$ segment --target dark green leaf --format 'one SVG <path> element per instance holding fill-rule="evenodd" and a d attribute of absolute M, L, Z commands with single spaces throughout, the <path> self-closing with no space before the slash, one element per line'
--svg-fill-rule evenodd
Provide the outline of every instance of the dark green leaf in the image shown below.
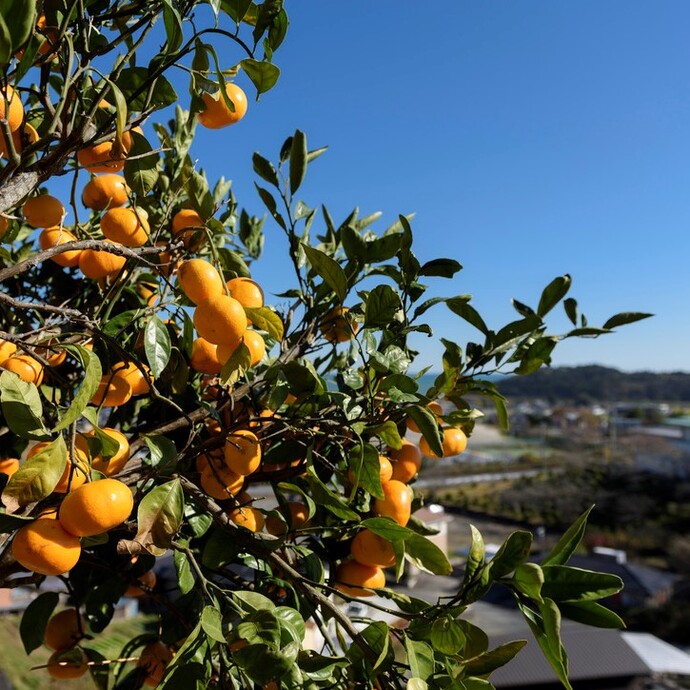
<path fill-rule="evenodd" d="M 396 424 L 390 420 L 372 427 L 367 427 L 367 432 L 377 436 L 389 447 L 395 449 L 399 449 L 402 447 L 403 443 Z"/>
<path fill-rule="evenodd" d="M 258 153 L 255 152 L 252 159 L 254 171 L 263 179 L 279 189 L 279 182 L 277 174 L 273 164 Z"/>
<path fill-rule="evenodd" d="M 252 4 L 252 0 L 221 0 L 220 7 L 227 14 L 238 24 L 243 20 L 249 9 Z"/>
<path fill-rule="evenodd" d="M 532 541 L 532 533 L 518 530 L 510 534 L 490 562 L 491 574 L 495 580 L 510 573 L 519 565 L 525 562 L 529 555 Z"/>
<path fill-rule="evenodd" d="M 124 165 L 124 176 L 128 185 L 137 196 L 146 196 L 155 186 L 158 180 L 159 174 L 157 167 L 158 155 L 154 153 L 146 138 L 137 132 L 130 131 L 133 143 Z"/>
<path fill-rule="evenodd" d="M 572 620 L 591 626 L 603 628 L 618 629 L 622 629 L 626 627 L 624 622 L 617 614 L 598 603 L 590 600 L 580 600 L 582 601 L 564 602 L 559 602 L 558 606 L 563 616 Z"/>
<path fill-rule="evenodd" d="M 250 58 L 246 58 L 239 63 L 254 85 L 257 91 L 257 95 L 269 91 L 278 81 L 280 74 L 279 68 L 271 63 L 263 61 L 257 61 Z"/>
<path fill-rule="evenodd" d="M 461 625 L 455 620 L 449 616 L 444 616 L 436 619 L 433 623 L 430 637 L 430 641 L 434 649 L 439 651 L 445 654 L 452 655 L 460 654 L 465 644 L 466 639 Z"/>
<path fill-rule="evenodd" d="M 470 527 L 472 539 L 471 544 L 465 565 L 465 571 L 463 585 L 464 586 L 470 583 L 479 569 L 485 564 L 485 546 L 483 538 L 480 532 L 474 525 L 470 524 Z"/>
<path fill-rule="evenodd" d="M 452 567 L 443 551 L 426 537 L 415 534 L 405 540 L 405 547 L 406 557 L 413 562 L 416 566 L 433 574 L 438 575 L 449 575 L 452 571 Z"/>
<path fill-rule="evenodd" d="M 532 308 L 516 299 L 512 299 L 513 306 L 518 313 L 523 316 L 530 316 L 536 314 Z"/>
<path fill-rule="evenodd" d="M 144 333 L 144 345 L 146 356 L 154 378 L 159 378 L 169 361 L 171 352 L 171 343 L 169 334 L 165 325 L 158 316 L 153 315 L 146 325 Z"/>
<path fill-rule="evenodd" d="M 334 515 L 343 520 L 358 522 L 360 518 L 358 514 L 349 508 L 346 498 L 330 490 L 318 477 L 311 466 L 308 471 L 309 482 L 313 499 L 317 504 L 322 506 Z"/>
<path fill-rule="evenodd" d="M 172 440 L 161 435 L 146 435 L 144 440 L 150 452 L 150 459 L 147 464 L 153 467 L 163 466 L 174 463 L 177 457 L 177 448 Z"/>
<path fill-rule="evenodd" d="M 591 511 L 594 506 L 590 506 L 568 529 L 559 540 L 542 562 L 542 566 L 551 565 L 564 565 L 579 546 L 584 535 L 588 517 Z"/>
<path fill-rule="evenodd" d="M 306 174 L 307 166 L 307 145 L 306 136 L 299 130 L 297 130 L 293 136 L 290 154 L 289 175 L 290 185 L 290 192 L 294 195 L 302 183 Z"/>
<path fill-rule="evenodd" d="M 543 291 L 537 309 L 537 314 L 542 317 L 546 315 L 569 291 L 571 284 L 571 277 L 567 274 L 563 276 L 555 278 Z"/>
<path fill-rule="evenodd" d="M 221 612 L 216 608 L 212 606 L 205 606 L 201 615 L 201 624 L 203 629 L 212 640 L 219 642 L 226 642 L 223 632 L 223 625 Z"/>
<path fill-rule="evenodd" d="M 500 645 L 494 649 L 466 661 L 465 666 L 465 670 L 468 675 L 477 676 L 484 676 L 505 665 L 510 662 L 521 649 L 527 644 L 527 640 L 519 640 Z"/>
<path fill-rule="evenodd" d="M 65 429 L 79 418 L 96 392 L 100 383 L 102 375 L 102 369 L 98 357 L 91 351 L 79 345 L 65 345 L 65 348 L 80 359 L 84 368 L 84 374 L 81 385 L 74 397 L 70 406 L 53 430 L 55 432 Z"/>
<path fill-rule="evenodd" d="M 423 641 L 412 640 L 407 636 L 405 636 L 405 648 L 412 678 L 426 679 L 433 674 L 435 666 L 434 657 L 434 650 L 429 644 Z"/>
<path fill-rule="evenodd" d="M 540 566 L 533 563 L 521 563 L 515 570 L 512 581 L 517 590 L 536 601 L 541 602 L 541 591 L 544 581 L 544 575 Z"/>
<path fill-rule="evenodd" d="M 266 189 L 254 183 L 261 199 L 276 222 L 287 232 L 287 226 L 283 217 L 277 210 L 277 205 L 275 200 L 271 193 Z"/>
<path fill-rule="evenodd" d="M 629 312 L 623 312 L 625 313 L 620 313 L 608 319 L 603 326 L 604 329 L 611 329 L 651 317 L 654 315 L 649 313 Z"/>
<path fill-rule="evenodd" d="M 31 522 L 35 519 L 34 518 L 8 514 L 4 512 L 0 512 L 0 534 L 7 534 L 13 532 Z"/>
<path fill-rule="evenodd" d="M 593 600 L 602 598 L 619 592 L 623 586 L 622 580 L 617 576 L 607 573 L 601 573 L 563 565 L 543 565 L 544 583 L 542 587 L 542 595 L 556 601 Z"/>
<path fill-rule="evenodd" d="M 469 303 L 470 296 L 461 296 L 447 299 L 446 304 L 449 309 L 479 330 L 484 334 L 488 334 L 489 330 L 481 316 Z"/>
<path fill-rule="evenodd" d="M 157 556 L 162 555 L 170 545 L 172 539 L 177 533 L 180 527 L 184 512 L 184 495 L 179 479 L 174 479 L 153 489 L 145 495 L 139 505 L 137 514 L 138 520 L 138 530 L 135 540 L 151 553 Z"/>
<path fill-rule="evenodd" d="M 179 588 L 182 594 L 186 594 L 194 589 L 196 583 L 187 555 L 181 551 L 174 551 L 174 564 Z"/>
<path fill-rule="evenodd" d="M 0 47 L 0 64 L 9 64 L 11 54 L 16 52 L 29 38 L 36 23 L 36 0 L 0 0 L 0 16 L 6 26 L 6 34 L 3 38 L 2 43 L 7 53 Z"/>
<path fill-rule="evenodd" d="M 355 445 L 348 459 L 349 465 L 352 475 L 353 482 L 375 497 L 383 499 L 384 496 L 381 484 L 379 454 L 375 447 L 369 444 Z"/>
<path fill-rule="evenodd" d="M 460 263 L 451 259 L 443 258 L 429 261 L 422 265 L 419 271 L 419 275 L 424 276 L 435 276 L 447 278 L 451 278 L 463 268 Z"/>
<path fill-rule="evenodd" d="M 20 635 L 26 654 L 29 654 L 43 644 L 45 629 L 48 622 L 59 602 L 59 594 L 56 592 L 44 592 L 31 601 L 23 613 L 19 628 Z"/>
<path fill-rule="evenodd" d="M 577 326 L 577 320 L 578 314 L 577 303 L 575 299 L 571 298 L 566 298 L 563 303 L 563 306 L 567 316 L 573 325 Z"/>
<path fill-rule="evenodd" d="M 370 291 L 365 301 L 365 319 L 364 326 L 367 328 L 388 327 L 392 322 L 400 320 L 402 315 L 402 305 L 399 294 L 388 285 L 379 285 Z"/>
<path fill-rule="evenodd" d="M 151 104 L 158 109 L 177 103 L 177 94 L 168 80 L 164 76 L 159 76 L 153 80 L 151 70 L 146 67 L 130 67 L 122 70 L 115 82 L 123 94 L 131 111 L 141 112 L 147 105 L 148 92 L 152 91 Z"/>
<path fill-rule="evenodd" d="M 439 457 L 443 456 L 442 440 L 438 422 L 436 417 L 428 408 L 418 405 L 413 405 L 405 408 L 406 415 L 415 422 L 421 433 L 428 443 L 431 450 Z"/>
<path fill-rule="evenodd" d="M 170 0 L 163 0 L 163 15 L 166 34 L 168 51 L 172 52 L 177 51 L 182 43 L 183 35 L 182 19 L 178 11 L 172 4 Z"/>
<path fill-rule="evenodd" d="M 335 293 L 340 303 L 343 303 L 347 294 L 347 278 L 344 271 L 336 261 L 323 252 L 307 245 L 303 244 L 302 246 L 309 262 L 315 271 Z"/>

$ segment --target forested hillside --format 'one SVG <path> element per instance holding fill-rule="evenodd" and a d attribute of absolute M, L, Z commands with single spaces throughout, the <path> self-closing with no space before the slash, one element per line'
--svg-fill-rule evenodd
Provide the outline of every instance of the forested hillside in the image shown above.
<path fill-rule="evenodd" d="M 556 400 L 608 401 L 690 401 L 690 374 L 680 372 L 664 373 L 642 372 L 627 373 L 601 366 L 543 368 L 530 377 L 511 376 L 497 382 L 500 392 L 510 397 L 540 397 Z"/>

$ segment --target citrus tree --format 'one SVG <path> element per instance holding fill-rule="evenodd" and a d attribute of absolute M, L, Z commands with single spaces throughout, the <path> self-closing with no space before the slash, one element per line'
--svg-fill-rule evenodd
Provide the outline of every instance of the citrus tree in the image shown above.
<path fill-rule="evenodd" d="M 567 656 L 558 635 L 561 616 L 612 628 L 622 622 L 595 600 L 619 590 L 618 578 L 571 568 L 566 563 L 582 538 L 586 516 L 577 521 L 540 564 L 530 560 L 531 533 L 515 531 L 489 561 L 477 531 L 455 596 L 428 602 L 403 593 L 392 585 L 412 566 L 443 576 L 452 568 L 414 512 L 423 504 L 413 487 L 422 463 L 460 454 L 470 440 L 480 398 L 495 406 L 502 425 L 508 426 L 506 402 L 488 376 L 502 370 L 528 375 L 547 363 L 562 338 L 597 336 L 647 315 L 620 313 L 595 329 L 578 312 L 567 275 L 551 281 L 533 308 L 515 300 L 516 320 L 497 328 L 488 326 L 466 295 L 425 298 L 428 282 L 452 278 L 462 267 L 452 258 L 416 259 L 409 217 L 400 216 L 386 229 L 376 229 L 377 216 L 339 218 L 298 196 L 304 178 L 324 149 L 311 150 L 301 130 L 289 136 L 275 157 L 253 156 L 263 218 L 242 209 L 225 179 L 211 181 L 192 158 L 195 128 L 223 129 L 251 116 L 248 97 L 233 79 L 243 71 L 257 96 L 276 85 L 280 72 L 274 62 L 289 25 L 281 0 L 131 0 L 0 0 L 0 366 L 2 511 L 0 515 L 0 582 L 3 587 L 40 585 L 46 576 L 58 576 L 70 607 L 57 613 L 58 593 L 42 591 L 23 614 L 20 633 L 28 654 L 45 642 L 53 651 L 46 672 L 61 679 L 90 673 L 100 688 L 168 687 L 173 688 L 491 688 L 490 673 L 518 653 L 524 640 L 491 649 L 486 633 L 463 618 L 464 609 L 495 585 L 509 589 L 562 683 L 567 687 Z M 424 317 L 434 307 L 476 328 L 476 342 L 443 341 L 445 350 L 434 385 L 422 389 L 410 337 L 432 332 Z M 156 602 L 158 619 L 151 632 L 129 641 L 116 659 L 103 659 L 89 643 L 106 629 L 121 597 L 144 595 Z M 286 237 L 285 291 L 270 300 L 251 276 L 251 267 L 262 255 L 264 221 Z M 376 617 L 352 620 L 344 604 L 377 593 Z M 177 579 L 175 591 L 156 589 L 156 559 L 172 559 Z M 548 333 L 546 318 L 558 305 L 564 308 L 573 328 L 560 336 Z M 188 92 L 176 92 L 180 73 L 188 75 Z"/>

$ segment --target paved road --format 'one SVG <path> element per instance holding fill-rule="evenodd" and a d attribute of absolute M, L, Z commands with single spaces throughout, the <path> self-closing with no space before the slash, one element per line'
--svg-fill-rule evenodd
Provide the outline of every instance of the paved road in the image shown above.
<path fill-rule="evenodd" d="M 443 487 L 482 482 L 488 482 L 499 481 L 505 479 L 514 479 L 539 475 L 544 471 L 541 469 L 532 469 L 528 470 L 523 470 L 477 473 L 468 475 L 444 477 L 426 478 L 419 479 L 413 486 L 423 488 L 443 488 Z"/>

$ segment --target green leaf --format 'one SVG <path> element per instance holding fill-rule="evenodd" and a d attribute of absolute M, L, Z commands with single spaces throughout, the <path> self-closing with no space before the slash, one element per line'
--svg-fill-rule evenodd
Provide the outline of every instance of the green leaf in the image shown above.
<path fill-rule="evenodd" d="M 175 479 L 156 487 L 146 494 L 140 503 L 137 514 L 138 518 L 138 530 L 135 540 L 156 557 L 162 555 L 169 546 L 173 538 L 177 533 L 181 525 L 184 512 L 184 496 L 180 481 Z"/>
<path fill-rule="evenodd" d="M 421 433 L 428 443 L 431 450 L 439 457 L 443 457 L 443 451 L 441 434 L 436 416 L 427 408 L 419 405 L 413 405 L 405 408 L 406 415 L 415 422 Z"/>
<path fill-rule="evenodd" d="M 323 252 L 308 245 L 303 243 L 302 246 L 309 262 L 315 271 L 333 291 L 342 305 L 347 294 L 347 278 L 344 271 L 336 261 Z"/>
<path fill-rule="evenodd" d="M 566 563 L 578 547 L 584 535 L 588 517 L 594 506 L 592 505 L 581 515 L 577 519 L 568 529 L 542 562 L 542 566 L 549 565 L 562 565 Z"/>
<path fill-rule="evenodd" d="M 257 91 L 257 95 L 269 91 L 277 82 L 280 75 L 280 71 L 278 67 L 271 63 L 263 61 L 257 61 L 250 58 L 246 58 L 239 63 L 254 85 Z"/>
<path fill-rule="evenodd" d="M 229 359 L 225 362 L 219 375 L 220 382 L 226 385 L 234 385 L 251 367 L 251 353 L 245 344 L 241 343 L 233 352 Z"/>
<path fill-rule="evenodd" d="M 169 361 L 172 347 L 169 334 L 165 325 L 158 316 L 153 315 L 146 325 L 144 332 L 144 347 L 148 363 L 154 378 L 159 378 Z"/>
<path fill-rule="evenodd" d="M 337 494 L 329 489 L 318 477 L 311 466 L 307 470 L 313 500 L 333 514 L 343 520 L 359 522 L 359 515 L 354 511 L 349 508 L 345 497 Z"/>
<path fill-rule="evenodd" d="M 618 576 L 607 573 L 596 572 L 564 565 L 547 565 L 542 568 L 544 576 L 544 583 L 542 587 L 542 596 L 558 601 L 593 600 L 612 595 L 620 591 L 623 586 L 622 580 Z"/>
<path fill-rule="evenodd" d="M 532 541 L 532 535 L 530 532 L 518 530 L 510 534 L 490 562 L 491 574 L 494 579 L 498 579 L 514 571 L 517 566 L 525 562 L 529 555 Z"/>
<path fill-rule="evenodd" d="M 409 528 L 400 525 L 388 517 L 376 517 L 364 520 L 361 525 L 390 542 L 403 542 L 417 535 Z"/>
<path fill-rule="evenodd" d="M 473 307 L 469 305 L 470 295 L 448 298 L 446 304 L 450 310 L 472 325 L 487 336 L 489 330 L 481 316 Z"/>
<path fill-rule="evenodd" d="M 518 640 L 503 644 L 490 651 L 488 651 L 465 662 L 465 673 L 472 676 L 483 676 L 488 675 L 494 671 L 510 662 L 523 647 L 527 644 L 527 640 Z"/>
<path fill-rule="evenodd" d="M 96 392 L 102 378 L 102 369 L 98 357 L 91 351 L 79 345 L 65 345 L 65 349 L 74 354 L 80 359 L 84 368 L 84 374 L 81 386 L 75 395 L 69 408 L 62 416 L 58 424 L 54 427 L 53 433 L 67 428 L 81 416 Z"/>
<path fill-rule="evenodd" d="M 67 450 L 62 435 L 57 438 L 37 453 L 25 461 L 19 469 L 10 478 L 2 494 L 3 501 L 9 509 L 11 502 L 21 506 L 40 501 L 52 493 L 64 473 L 67 462 Z"/>
<path fill-rule="evenodd" d="M 624 622 L 617 614 L 598 603 L 590 600 L 581 600 L 579 601 L 559 602 L 558 607 L 564 617 L 591 626 L 603 628 L 618 629 L 624 629 L 626 626 Z"/>
<path fill-rule="evenodd" d="M 540 566 L 533 563 L 521 563 L 515 570 L 512 580 L 513 584 L 517 590 L 538 602 L 542 599 L 541 592 L 544 581 L 544 575 Z"/>
<path fill-rule="evenodd" d="M 353 482 L 364 489 L 368 493 L 377 498 L 384 498 L 383 490 L 381 484 L 379 454 L 375 447 L 368 443 L 355 445 L 348 458 L 349 466 L 353 476 Z"/>
<path fill-rule="evenodd" d="M 399 294 L 388 285 L 383 284 L 377 286 L 371 290 L 365 300 L 365 317 L 364 326 L 367 328 L 385 328 L 390 326 L 391 322 L 398 321 L 402 318 L 402 304 Z"/>
<path fill-rule="evenodd" d="M 221 0 L 220 7 L 227 14 L 238 24 L 244 19 L 252 4 L 252 0 Z"/>
<path fill-rule="evenodd" d="M 188 593 L 194 589 L 196 582 L 187 555 L 181 551 L 174 551 L 173 558 L 179 589 L 183 595 Z"/>
<path fill-rule="evenodd" d="M 0 67 L 4 68 L 10 64 L 12 57 L 12 39 L 10 30 L 3 17 L 3 14 L 0 14 Z"/>
<path fill-rule="evenodd" d="M 2 41 L 3 47 L 6 47 L 7 55 L 0 53 L 0 64 L 9 64 L 11 55 L 19 49 L 29 38 L 36 23 L 37 16 L 36 7 L 36 0 L 0 0 L 0 15 L 7 28 L 7 32 Z"/>
<path fill-rule="evenodd" d="M 522 375 L 532 374 L 545 364 L 550 364 L 551 360 L 551 353 L 559 341 L 555 337 L 547 336 L 536 339 L 522 356 L 520 366 L 515 369 L 515 373 Z"/>
<path fill-rule="evenodd" d="M 442 550 L 427 538 L 421 535 L 413 534 L 414 535 L 405 540 L 405 547 L 406 557 L 419 568 L 436 575 L 449 575 L 452 571 L 452 567 L 447 557 Z"/>
<path fill-rule="evenodd" d="M 624 325 L 655 316 L 653 314 L 636 312 L 623 312 L 625 313 L 620 313 L 608 319 L 602 328 L 609 330 Z"/>
<path fill-rule="evenodd" d="M 290 153 L 289 175 L 290 185 L 290 192 L 294 195 L 302 183 L 306 174 L 307 166 L 307 154 L 308 154 L 306 137 L 304 133 L 297 129 L 293 135 Z"/>
<path fill-rule="evenodd" d="M 543 291 L 537 309 L 537 314 L 542 317 L 546 315 L 569 291 L 571 284 L 571 277 L 567 274 L 563 276 L 555 278 Z"/>
<path fill-rule="evenodd" d="M 274 187 L 279 188 L 279 181 L 276 170 L 272 163 L 260 155 L 259 153 L 255 152 L 252 157 L 253 167 L 254 171 L 263 179 L 273 185 Z"/>
<path fill-rule="evenodd" d="M 128 185 L 137 196 L 146 196 L 155 186 L 158 180 L 159 174 L 157 169 L 158 155 L 153 153 L 153 149 L 144 136 L 135 131 L 129 131 L 132 138 L 132 146 L 124 164 L 124 176 Z"/>
<path fill-rule="evenodd" d="M 38 389 L 34 384 L 23 381 L 13 372 L 5 370 L 0 375 L 0 398 L 4 420 L 12 432 L 23 438 L 42 439 L 46 437 L 48 433 L 42 421 L 43 409 Z"/>
<path fill-rule="evenodd" d="M 223 632 L 223 624 L 221 612 L 216 608 L 212 606 L 205 606 L 201 615 L 201 624 L 203 629 L 210 638 L 218 642 L 226 642 Z"/>
<path fill-rule="evenodd" d="M 47 624 L 59 602 L 59 594 L 56 592 L 44 592 L 31 601 L 23 613 L 19 628 L 20 635 L 25 651 L 27 655 L 43 645 L 45 629 Z"/>
<path fill-rule="evenodd" d="M 444 258 L 429 261 L 422 265 L 419 271 L 419 276 L 435 276 L 447 278 L 451 278 L 463 268 L 460 263 L 455 260 Z"/>
<path fill-rule="evenodd" d="M 7 534 L 13 532 L 31 522 L 35 519 L 34 518 L 8 514 L 4 512 L 0 511 L 0 534 Z"/>
<path fill-rule="evenodd" d="M 182 19 L 178 11 L 172 4 L 170 0 L 163 0 L 163 13 L 164 23 L 167 41 L 167 46 L 168 52 L 174 52 L 178 50 L 182 43 L 183 37 L 183 32 Z"/>
<path fill-rule="evenodd" d="M 426 679 L 433 674 L 435 666 L 434 655 L 434 650 L 429 644 L 423 641 L 412 640 L 406 634 L 405 639 L 405 648 L 412 678 Z"/>
<path fill-rule="evenodd" d="M 463 586 L 470 583 L 479 569 L 484 566 L 485 560 L 485 546 L 483 538 L 480 532 L 474 525 L 470 524 L 471 535 L 472 539 L 470 548 L 465 566 L 465 570 Z"/>
<path fill-rule="evenodd" d="M 544 635 L 537 635 L 537 640 L 546 658 L 565 687 L 572 690 L 568 677 L 568 659 L 567 654 L 562 644 L 560 633 L 561 629 L 561 615 L 555 603 L 546 598 L 540 607 L 543 623 Z"/>
<path fill-rule="evenodd" d="M 358 637 L 362 638 L 373 654 L 377 656 L 375 661 L 371 666 L 367 660 L 367 666 L 375 670 L 385 661 L 390 651 L 390 636 L 388 626 L 385 622 L 381 621 L 371 623 L 359 633 Z M 353 644 L 347 652 L 347 656 L 355 663 L 362 661 L 363 653 L 358 644 Z"/>
<path fill-rule="evenodd" d="M 491 347 L 490 354 L 495 354 L 506 351 L 515 344 L 515 342 L 527 334 L 537 329 L 542 323 L 540 316 L 528 316 L 523 319 L 511 322 L 502 328 L 495 334 L 489 338 Z"/>
<path fill-rule="evenodd" d="M 377 436 L 390 448 L 397 449 L 402 448 L 403 442 L 398 430 L 397 426 L 393 421 L 390 420 L 378 425 L 366 428 L 367 433 Z"/>
<path fill-rule="evenodd" d="M 130 111 L 141 112 L 147 105 L 148 92 L 152 94 L 151 103 L 158 109 L 174 104 L 178 99 L 176 92 L 168 80 L 162 76 L 158 76 L 152 82 L 151 71 L 148 67 L 130 67 L 122 70 L 115 81 L 127 102 Z"/>
<path fill-rule="evenodd" d="M 264 331 L 280 342 L 284 336 L 284 325 L 278 314 L 268 307 L 253 308 L 245 307 L 245 313 L 256 329 Z"/>
<path fill-rule="evenodd" d="M 445 654 L 452 655 L 460 654 L 465 646 L 466 638 L 462 627 L 458 622 L 448 615 L 437 618 L 433 621 L 431 630 L 430 641 L 434 649 L 439 651 Z"/>
<path fill-rule="evenodd" d="M 574 298 L 566 298 L 563 303 L 563 306 L 567 316 L 573 325 L 577 326 L 577 319 L 578 315 L 577 302 Z"/>
<path fill-rule="evenodd" d="M 255 187 L 262 201 L 275 221 L 287 232 L 287 226 L 285 221 L 281 214 L 277 210 L 277 204 L 275 199 L 269 191 L 255 183 Z"/>

